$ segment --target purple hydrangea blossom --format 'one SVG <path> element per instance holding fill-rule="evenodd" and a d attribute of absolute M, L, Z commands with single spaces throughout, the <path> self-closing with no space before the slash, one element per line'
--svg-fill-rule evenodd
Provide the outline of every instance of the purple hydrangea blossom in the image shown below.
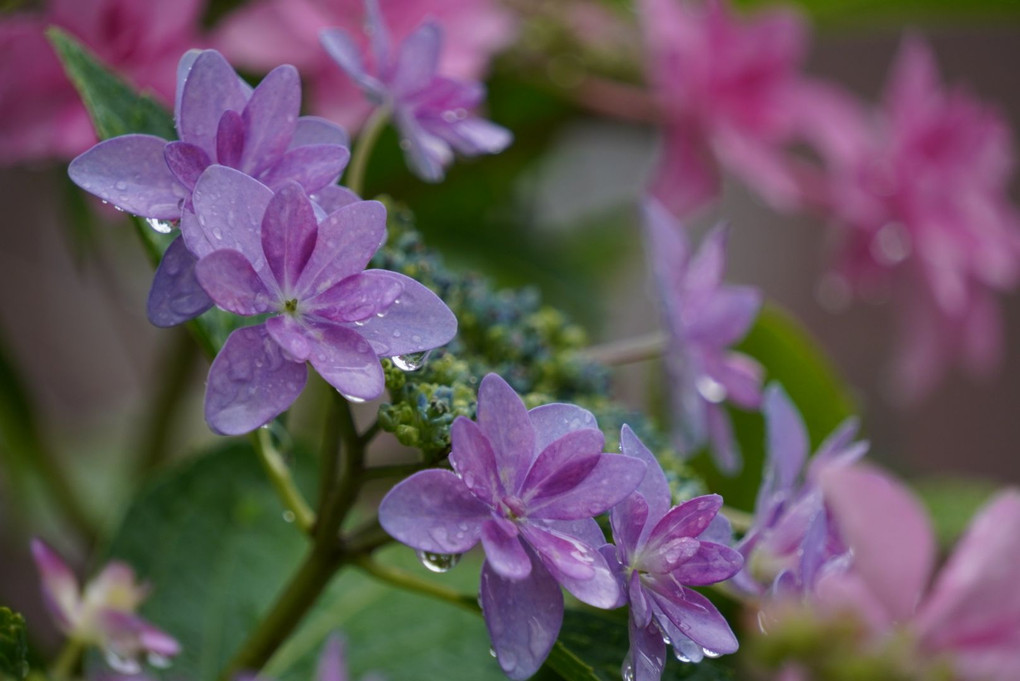
<path fill-rule="evenodd" d="M 223 166 L 213 166 L 195 183 L 194 213 L 186 212 L 180 227 L 188 249 L 199 256 L 194 275 L 210 298 L 223 309 L 244 316 L 272 315 L 264 322 L 233 331 L 210 367 L 205 403 L 205 416 L 212 429 L 221 434 L 239 434 L 255 429 L 286 410 L 302 390 L 307 378 L 306 360 L 330 384 L 349 399 L 361 401 L 378 397 L 385 387 L 379 357 L 416 353 L 440 346 L 455 336 L 457 325 L 451 310 L 433 293 L 414 280 L 392 271 L 363 269 L 385 239 L 386 209 L 375 200 L 349 203 L 328 214 L 311 201 L 297 182 L 288 182 L 275 192 L 243 173 Z"/>
<path fill-rule="evenodd" d="M 630 457 L 603 453 L 604 437 L 590 412 L 570 404 L 548 404 L 528 411 L 519 396 L 496 374 L 485 376 L 478 393 L 477 422 L 459 416 L 451 428 L 453 472 L 437 469 L 419 472 L 395 486 L 380 504 L 379 516 L 382 526 L 398 540 L 418 550 L 440 554 L 461 554 L 481 541 L 486 557 L 481 576 L 481 602 L 493 646 L 502 669 L 512 679 L 526 679 L 539 668 L 556 640 L 564 615 L 560 584 L 581 601 L 600 608 L 615 607 L 620 597 L 619 584 L 599 549 L 606 541 L 593 516 L 606 511 L 633 491 L 644 475 L 645 463 Z"/>
<path fill-rule="evenodd" d="M 112 666 L 123 674 L 140 672 L 139 658 L 145 656 L 152 662 L 157 663 L 179 654 L 180 648 L 176 640 L 136 615 L 135 611 L 147 595 L 148 587 L 137 582 L 132 568 L 124 563 L 111 562 L 81 590 L 73 573 L 56 552 L 40 539 L 33 539 L 31 549 L 40 576 L 44 601 L 59 629 L 71 639 L 81 644 L 99 646 Z"/>
<path fill-rule="evenodd" d="M 761 399 L 760 389 L 762 369 L 752 358 L 727 349 L 747 333 L 761 305 L 761 293 L 750 287 L 724 285 L 722 281 L 727 235 L 725 228 L 717 228 L 706 237 L 699 251 L 693 255 L 683 228 L 657 200 L 649 198 L 644 203 L 644 222 L 649 259 L 661 300 L 661 308 L 668 336 L 666 355 L 666 364 L 674 410 L 678 414 L 674 435 L 679 450 L 689 453 L 709 442 L 718 465 L 723 472 L 736 473 L 742 465 L 730 422 L 722 404 L 726 400 L 745 409 L 757 409 Z"/>
<path fill-rule="evenodd" d="M 371 44 L 371 67 L 366 65 L 356 41 L 341 28 L 327 29 L 320 33 L 320 42 L 327 52 L 374 104 L 390 108 L 410 169 L 429 183 L 443 180 L 445 166 L 452 162 L 454 150 L 465 156 L 499 153 L 510 144 L 513 135 L 506 129 L 469 113 L 483 102 L 486 93 L 481 83 L 460 81 L 436 75 L 442 41 L 442 29 L 433 21 L 425 22 L 395 48 L 376 0 L 366 0 L 367 28 Z"/>
<path fill-rule="evenodd" d="M 764 393 L 763 408 L 767 431 L 767 457 L 762 484 L 757 497 L 753 525 L 737 547 L 746 559 L 746 566 L 733 583 L 748 593 L 801 593 L 811 588 L 824 569 L 835 569 L 848 559 L 846 545 L 833 524 L 819 481 L 825 470 L 855 462 L 867 452 L 868 443 L 854 441 L 858 428 L 857 418 L 846 419 L 822 444 L 808 464 L 808 437 L 803 421 L 783 389 L 777 384 L 770 384 Z"/>
<path fill-rule="evenodd" d="M 718 513 L 723 501 L 718 495 L 705 495 L 673 507 L 669 485 L 658 461 L 626 424 L 621 431 L 622 454 L 643 460 L 647 466 L 645 475 L 638 488 L 610 512 L 615 546 L 604 547 L 618 571 L 625 599 L 630 603 L 630 649 L 623 665 L 623 677 L 629 681 L 658 681 L 664 668 L 666 647 L 671 644 L 678 659 L 696 662 L 706 657 L 735 652 L 738 646 L 737 640 L 725 619 L 708 599 L 687 587 L 708 585 L 729 579 L 742 568 L 743 556 L 728 546 L 732 532 L 725 518 Z"/>

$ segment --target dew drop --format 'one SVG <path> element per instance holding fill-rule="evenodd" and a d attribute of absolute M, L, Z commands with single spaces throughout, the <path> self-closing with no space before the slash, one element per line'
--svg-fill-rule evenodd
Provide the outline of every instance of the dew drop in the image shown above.
<path fill-rule="evenodd" d="M 494 648 L 490 646 L 489 651 L 488 651 L 491 657 L 496 658 L 497 654 Z"/>
<path fill-rule="evenodd" d="M 717 658 L 721 656 L 721 653 L 705 648 L 702 649 L 705 656 L 709 658 Z"/>
<path fill-rule="evenodd" d="M 159 669 L 165 669 L 171 667 L 171 660 L 165 656 L 150 652 L 147 656 L 148 663 L 152 666 Z"/>
<path fill-rule="evenodd" d="M 691 659 L 684 654 L 679 650 L 674 648 L 674 654 L 676 659 L 680 662 L 686 663 L 690 663 Z"/>
<path fill-rule="evenodd" d="M 455 566 L 460 560 L 462 554 L 444 554 L 421 551 L 417 551 L 416 553 L 422 565 L 432 572 L 439 573 L 445 573 Z"/>
<path fill-rule="evenodd" d="M 174 227 L 176 226 L 174 222 L 152 218 L 146 218 L 146 222 L 151 228 L 160 233 L 166 234 L 171 232 Z"/>
<path fill-rule="evenodd" d="M 295 520 L 295 516 L 294 512 L 289 510 L 285 510 L 282 514 L 283 520 L 287 523 L 293 523 Z"/>
<path fill-rule="evenodd" d="M 105 654 L 105 658 L 108 665 L 114 670 L 122 674 L 132 675 L 137 674 L 141 671 L 141 666 L 136 659 L 123 657 L 112 651 L 107 650 Z"/>
<path fill-rule="evenodd" d="M 117 191 L 126 191 L 127 187 L 127 183 L 122 180 L 115 183 L 115 187 Z"/>
<path fill-rule="evenodd" d="M 707 401 L 713 403 L 720 403 L 726 399 L 727 393 L 725 386 L 706 375 L 698 376 L 696 383 L 696 388 L 699 394 Z"/>
<path fill-rule="evenodd" d="M 359 327 L 360 327 L 364 326 L 365 322 L 363 320 L 359 320 L 354 322 L 354 326 Z"/>
<path fill-rule="evenodd" d="M 663 642 L 666 646 L 668 646 L 672 645 L 672 641 L 668 635 L 664 633 L 661 634 Z"/>
<path fill-rule="evenodd" d="M 635 681 L 635 673 L 634 668 L 632 664 L 628 662 L 622 669 L 622 677 L 624 681 Z"/>
<path fill-rule="evenodd" d="M 421 352 L 395 356 L 390 359 L 396 367 L 402 371 L 409 372 L 421 369 L 427 359 L 429 351 Z"/>
<path fill-rule="evenodd" d="M 349 402 L 357 404 L 358 403 L 364 403 L 366 400 L 363 398 L 345 394 L 341 393 L 342 397 Z"/>
<path fill-rule="evenodd" d="M 217 240 L 221 240 L 223 239 L 223 235 L 221 230 L 217 227 L 215 227 L 212 231 L 212 236 Z"/>

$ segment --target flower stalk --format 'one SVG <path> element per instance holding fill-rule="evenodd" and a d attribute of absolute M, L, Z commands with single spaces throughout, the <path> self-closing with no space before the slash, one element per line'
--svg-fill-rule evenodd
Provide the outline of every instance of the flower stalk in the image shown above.
<path fill-rule="evenodd" d="M 374 111 L 362 130 L 352 156 L 350 166 L 345 178 L 348 188 L 360 197 L 364 189 L 364 179 L 368 160 L 375 145 L 390 116 L 389 108 L 384 106 Z"/>
<path fill-rule="evenodd" d="M 266 428 L 260 428 L 250 434 L 250 440 L 277 494 L 287 510 L 293 514 L 295 524 L 306 534 L 310 533 L 315 523 L 315 515 L 295 483 L 288 467 L 280 454 L 270 441 L 270 434 Z"/>

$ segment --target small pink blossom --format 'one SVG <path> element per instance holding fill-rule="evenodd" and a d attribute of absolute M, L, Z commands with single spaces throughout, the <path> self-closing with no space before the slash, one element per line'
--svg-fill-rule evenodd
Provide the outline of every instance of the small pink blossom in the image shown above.
<path fill-rule="evenodd" d="M 782 148 L 795 136 L 804 94 L 799 68 L 806 48 L 806 29 L 799 16 L 788 10 L 770 10 L 746 20 L 738 19 L 725 1 L 689 2 L 678 0 L 640 0 L 639 7 L 649 53 L 649 77 L 664 110 L 664 146 L 651 193 L 679 216 L 691 214 L 719 194 L 721 167 L 735 173 L 774 204 L 787 208 L 796 201 L 799 189 L 796 173 Z"/>
<path fill-rule="evenodd" d="M 257 0 L 232 13 L 221 24 L 214 38 L 216 46 L 235 63 L 246 68 L 267 71 L 281 62 L 293 63 L 306 79 L 312 110 L 355 131 L 373 108 L 364 99 L 360 91 L 319 46 L 319 31 L 338 26 L 353 36 L 361 36 L 364 13 L 364 0 Z M 514 25 L 509 14 L 493 0 L 384 0 L 380 3 L 384 22 L 390 28 L 395 45 L 403 42 L 425 19 L 432 18 L 443 27 L 447 38 L 438 68 L 439 75 L 456 79 L 476 79 L 483 74 L 493 54 L 507 45 L 514 33 Z M 368 56 L 368 40 L 360 39 L 363 56 Z"/>
<path fill-rule="evenodd" d="M 180 54 L 199 43 L 198 22 L 206 0 L 184 0 L 172 3 L 129 0 L 49 0 L 43 13 L 15 13 L 0 21 L 0 62 L 18 67 L 6 69 L 0 83 L 0 165 L 54 158 L 71 158 L 93 145 L 96 139 L 88 114 L 44 34 L 49 25 L 60 27 L 85 44 L 109 67 L 121 73 L 138 88 L 153 93 L 167 104 L 173 102 L 177 64 Z"/>

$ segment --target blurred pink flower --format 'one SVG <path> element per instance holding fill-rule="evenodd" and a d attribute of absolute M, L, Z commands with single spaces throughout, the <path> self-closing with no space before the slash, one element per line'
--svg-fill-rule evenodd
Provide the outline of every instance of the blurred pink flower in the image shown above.
<path fill-rule="evenodd" d="M 362 25 L 365 12 L 363 0 L 257 0 L 230 14 L 220 25 L 214 37 L 215 45 L 234 63 L 244 68 L 267 71 L 281 62 L 294 64 L 306 80 L 312 110 L 353 130 L 361 124 L 372 108 L 349 78 L 339 70 L 319 44 L 319 31 L 326 28 L 338 27 L 359 38 L 364 57 L 369 55 L 367 38 L 363 36 Z M 490 58 L 510 41 L 515 28 L 510 15 L 493 0 L 382 0 L 380 4 L 385 23 L 390 29 L 395 43 L 400 43 L 428 17 L 442 25 L 447 37 L 438 69 L 440 75 L 457 79 L 478 79 L 487 68 Z"/>
<path fill-rule="evenodd" d="M 1020 221 L 1006 194 L 1013 166 L 1011 134 L 1002 116 L 961 89 L 942 89 L 931 49 L 917 37 L 907 37 L 899 51 L 878 112 L 871 115 L 846 98 L 841 113 L 817 120 L 820 136 L 818 146 L 829 172 L 826 209 L 845 232 L 838 269 L 850 289 L 865 294 L 885 293 L 901 305 L 904 330 L 897 366 L 897 387 L 905 398 L 915 398 L 932 387 L 948 364 L 958 357 L 971 372 L 982 373 L 994 368 L 1001 354 L 1000 319 L 993 292 L 1014 288 L 1020 274 Z"/>
<path fill-rule="evenodd" d="M 0 63 L 7 65 L 0 81 L 0 166 L 53 158 L 68 159 L 82 152 L 96 142 L 95 134 L 83 105 L 44 35 L 45 28 L 53 24 L 70 33 L 94 51 L 106 65 L 123 74 L 138 88 L 151 91 L 168 104 L 173 102 L 177 63 L 182 53 L 199 42 L 198 22 L 206 0 L 181 0 L 177 2 L 139 2 L 135 0 L 49 0 L 43 12 L 13 14 L 0 20 Z"/>
<path fill-rule="evenodd" d="M 829 469 L 822 476 L 822 487 L 834 521 L 853 554 L 853 564 L 847 572 L 833 571 L 818 579 L 815 604 L 825 613 L 855 613 L 876 640 L 906 632 L 914 644 L 914 653 L 919 661 L 949 658 L 960 679 L 971 681 L 1013 681 L 1020 666 L 1020 590 L 1016 589 L 1017 567 L 1020 563 L 1020 489 L 1002 491 L 978 512 L 950 558 L 929 587 L 935 560 L 935 542 L 926 512 L 905 487 L 874 467 L 859 464 Z"/>
<path fill-rule="evenodd" d="M 778 207 L 789 208 L 796 202 L 799 191 L 795 170 L 782 147 L 796 136 L 805 93 L 799 70 L 807 42 L 807 30 L 799 16 L 787 9 L 765 11 L 745 21 L 737 18 L 724 0 L 689 2 L 685 0 L 640 0 L 639 6 L 648 53 L 648 75 L 664 110 L 664 146 L 651 193 L 680 217 L 692 213 L 717 196 L 720 188 L 720 167 L 730 170 Z"/>

